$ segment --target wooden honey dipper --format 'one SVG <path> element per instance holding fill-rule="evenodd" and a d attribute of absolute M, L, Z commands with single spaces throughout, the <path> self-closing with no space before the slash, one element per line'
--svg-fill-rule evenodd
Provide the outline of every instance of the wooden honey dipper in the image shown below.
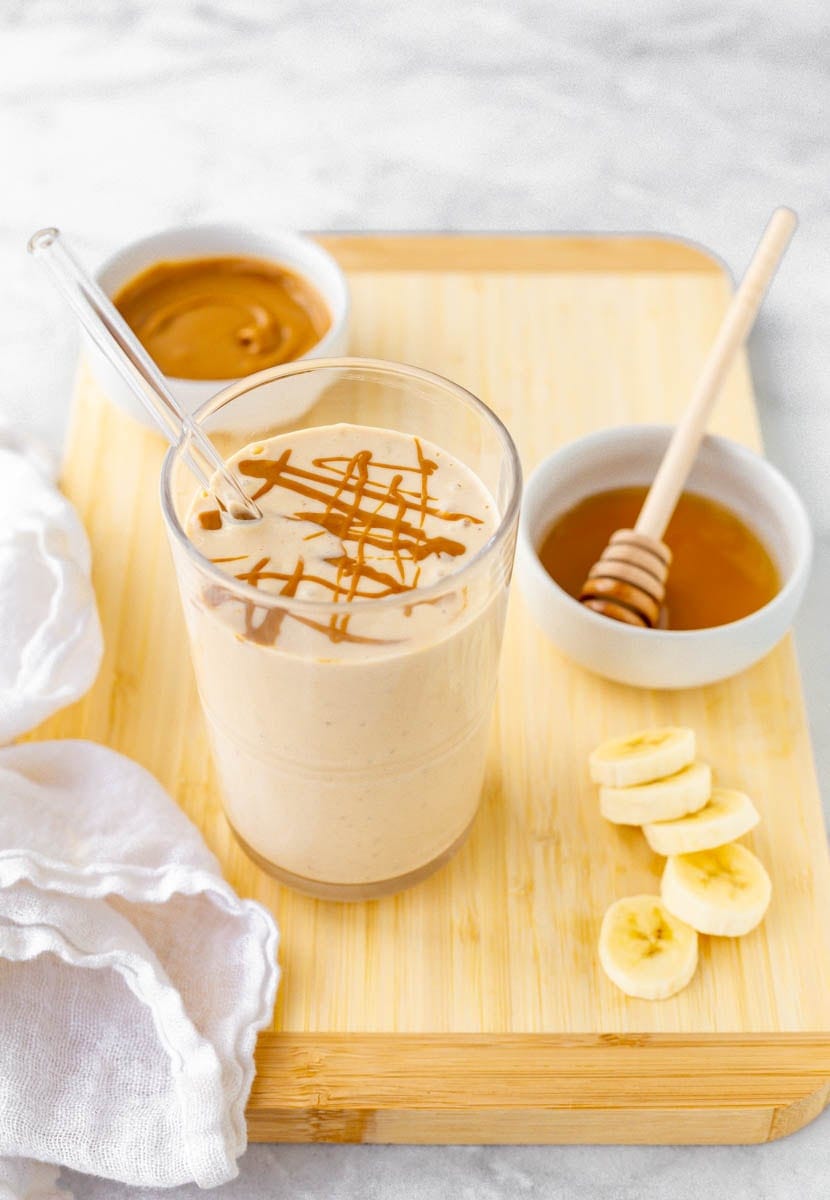
<path fill-rule="evenodd" d="M 703 367 L 688 406 L 676 428 L 647 495 L 633 530 L 621 529 L 614 533 L 598 562 L 593 565 L 579 597 L 583 604 L 604 616 L 636 626 L 652 628 L 659 625 L 672 554 L 662 540 L 697 454 L 705 428 L 729 367 L 749 333 L 769 285 L 798 223 L 795 213 L 784 207 L 774 212 L 746 272 L 728 308 Z"/>

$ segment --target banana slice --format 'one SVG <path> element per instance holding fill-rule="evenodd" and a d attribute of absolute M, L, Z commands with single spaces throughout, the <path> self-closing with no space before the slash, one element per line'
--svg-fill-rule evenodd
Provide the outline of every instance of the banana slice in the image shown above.
<path fill-rule="evenodd" d="M 694 761 L 696 750 L 696 738 L 693 730 L 681 727 L 663 727 L 644 730 L 627 737 L 621 737 L 608 740 L 596 748 L 589 757 L 589 768 L 593 782 L 614 787 L 624 787 L 653 781 L 674 774 Z"/>
<path fill-rule="evenodd" d="M 687 854 L 721 846 L 742 836 L 759 823 L 760 817 L 751 800 L 746 794 L 737 790 L 714 787 L 709 802 L 695 812 L 671 821 L 661 821 L 644 825 L 643 832 L 652 850 L 661 855 L 667 856 Z"/>
<path fill-rule="evenodd" d="M 711 794 L 711 770 L 707 763 L 696 762 L 668 777 L 648 783 L 626 787 L 601 786 L 599 791 L 602 816 L 615 823 L 629 825 L 642 825 L 672 820 L 698 810 L 706 804 Z"/>
<path fill-rule="evenodd" d="M 661 999 L 669 997 L 684 988 L 695 972 L 698 956 L 698 938 L 695 930 L 671 913 L 658 896 L 639 895 L 618 900 L 609 907 L 603 918 L 599 941 L 599 956 L 602 967 L 610 979 L 629 996 L 645 999 Z"/>
<path fill-rule="evenodd" d="M 763 918 L 771 898 L 771 881 L 761 862 L 744 846 L 738 843 L 730 843 L 717 848 L 667 858 L 661 884 L 661 894 L 668 911 L 700 932 L 718 936 L 740 936 L 752 930 Z"/>

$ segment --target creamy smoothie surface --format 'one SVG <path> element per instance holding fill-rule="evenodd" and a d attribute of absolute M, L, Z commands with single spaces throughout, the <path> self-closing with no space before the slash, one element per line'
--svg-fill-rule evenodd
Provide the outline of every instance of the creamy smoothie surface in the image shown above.
<path fill-rule="evenodd" d="M 225 522 L 212 496 L 200 495 L 191 511 L 187 533 L 196 547 L 227 574 L 264 592 L 305 600 L 333 602 L 343 606 L 343 612 L 319 618 L 332 643 L 350 641 L 351 605 L 417 592 L 463 567 L 489 539 L 498 521 L 494 501 L 475 474 L 448 453 L 421 438 L 379 428 L 337 424 L 281 435 L 243 447 L 229 461 L 264 514 L 261 522 Z M 291 647 L 292 638 L 282 613 L 267 615 L 261 610 L 249 614 L 245 633 L 255 641 Z M 406 633 L 400 619 L 413 616 L 410 606 L 368 618 L 379 641 Z M 450 615 L 439 607 L 434 624 Z M 360 638 L 373 637 L 362 621 Z"/>
<path fill-rule="evenodd" d="M 499 523 L 495 502 L 479 478 L 455 457 L 425 439 L 379 428 L 340 424 L 298 431 L 249 444 L 229 460 L 264 514 L 260 522 L 224 522 L 212 496 L 198 493 L 187 519 L 187 532 L 194 545 L 227 576 L 253 586 L 263 602 L 216 581 L 202 587 L 186 607 L 193 658 L 229 819 L 244 844 L 280 877 L 296 886 L 333 885 L 345 897 L 370 895 L 404 885 L 447 858 L 462 840 L 478 807 L 510 571 L 476 572 L 471 580 L 453 578 L 485 545 Z M 291 600 L 327 602 L 322 612 L 312 604 L 291 607 Z M 446 586 L 419 597 L 425 587 L 445 580 Z"/>

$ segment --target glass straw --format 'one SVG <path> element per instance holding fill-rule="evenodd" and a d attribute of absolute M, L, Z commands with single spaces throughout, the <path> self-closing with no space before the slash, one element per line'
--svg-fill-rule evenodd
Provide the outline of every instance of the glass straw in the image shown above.
<path fill-rule="evenodd" d="M 206 434 L 181 407 L 169 388 L 163 374 L 110 300 L 71 253 L 57 228 L 46 228 L 35 233 L 28 242 L 28 251 L 48 268 L 54 282 L 98 348 L 129 385 L 171 444 L 185 446 L 183 458 L 203 488 L 213 494 L 228 516 L 234 519 L 259 519 L 262 515 L 258 506 L 247 495 L 235 474 L 230 470 Z"/>

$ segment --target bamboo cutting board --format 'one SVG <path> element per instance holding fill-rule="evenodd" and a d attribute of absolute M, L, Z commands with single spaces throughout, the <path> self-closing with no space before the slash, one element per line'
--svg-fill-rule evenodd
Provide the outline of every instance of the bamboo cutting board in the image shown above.
<path fill-rule="evenodd" d="M 255 1140 L 404 1142 L 761 1142 L 789 1133 L 822 1111 L 830 1089 L 830 870 L 796 661 L 789 639 L 749 673 L 723 684 L 682 694 L 638 692 L 591 677 L 564 660 L 533 627 L 514 588 L 482 810 L 467 844 L 450 866 L 404 895 L 354 906 L 315 901 L 284 890 L 243 856 L 224 823 L 212 775 L 156 493 L 162 442 L 115 409 L 81 373 L 63 482 L 89 529 L 107 651 L 98 682 L 86 698 L 48 723 L 37 736 L 88 737 L 123 751 L 154 772 L 201 828 L 235 889 L 270 906 L 281 924 L 284 975 L 272 1029 L 261 1036 L 248 1117 Z M 618 422 L 673 419 L 680 410 L 727 301 L 730 285 L 717 261 L 693 246 L 662 238 L 336 236 L 322 239 L 349 272 L 354 297 L 353 354 L 415 362 L 464 384 L 497 411 L 514 433 L 527 473 L 557 445 L 596 428 Z M 601 914 L 618 896 L 657 889 L 661 863 L 638 833 L 603 823 L 584 766 L 591 745 L 611 734 L 663 722 L 692 725 L 720 781 L 747 789 L 765 818 L 748 840 L 771 871 L 774 899 L 764 925 L 743 940 L 704 939 L 699 972 L 685 992 L 658 1004 L 627 999 L 601 975 L 595 950 Z M 757 448 L 760 436 L 744 361 L 733 371 L 715 421 L 716 430 Z"/>

